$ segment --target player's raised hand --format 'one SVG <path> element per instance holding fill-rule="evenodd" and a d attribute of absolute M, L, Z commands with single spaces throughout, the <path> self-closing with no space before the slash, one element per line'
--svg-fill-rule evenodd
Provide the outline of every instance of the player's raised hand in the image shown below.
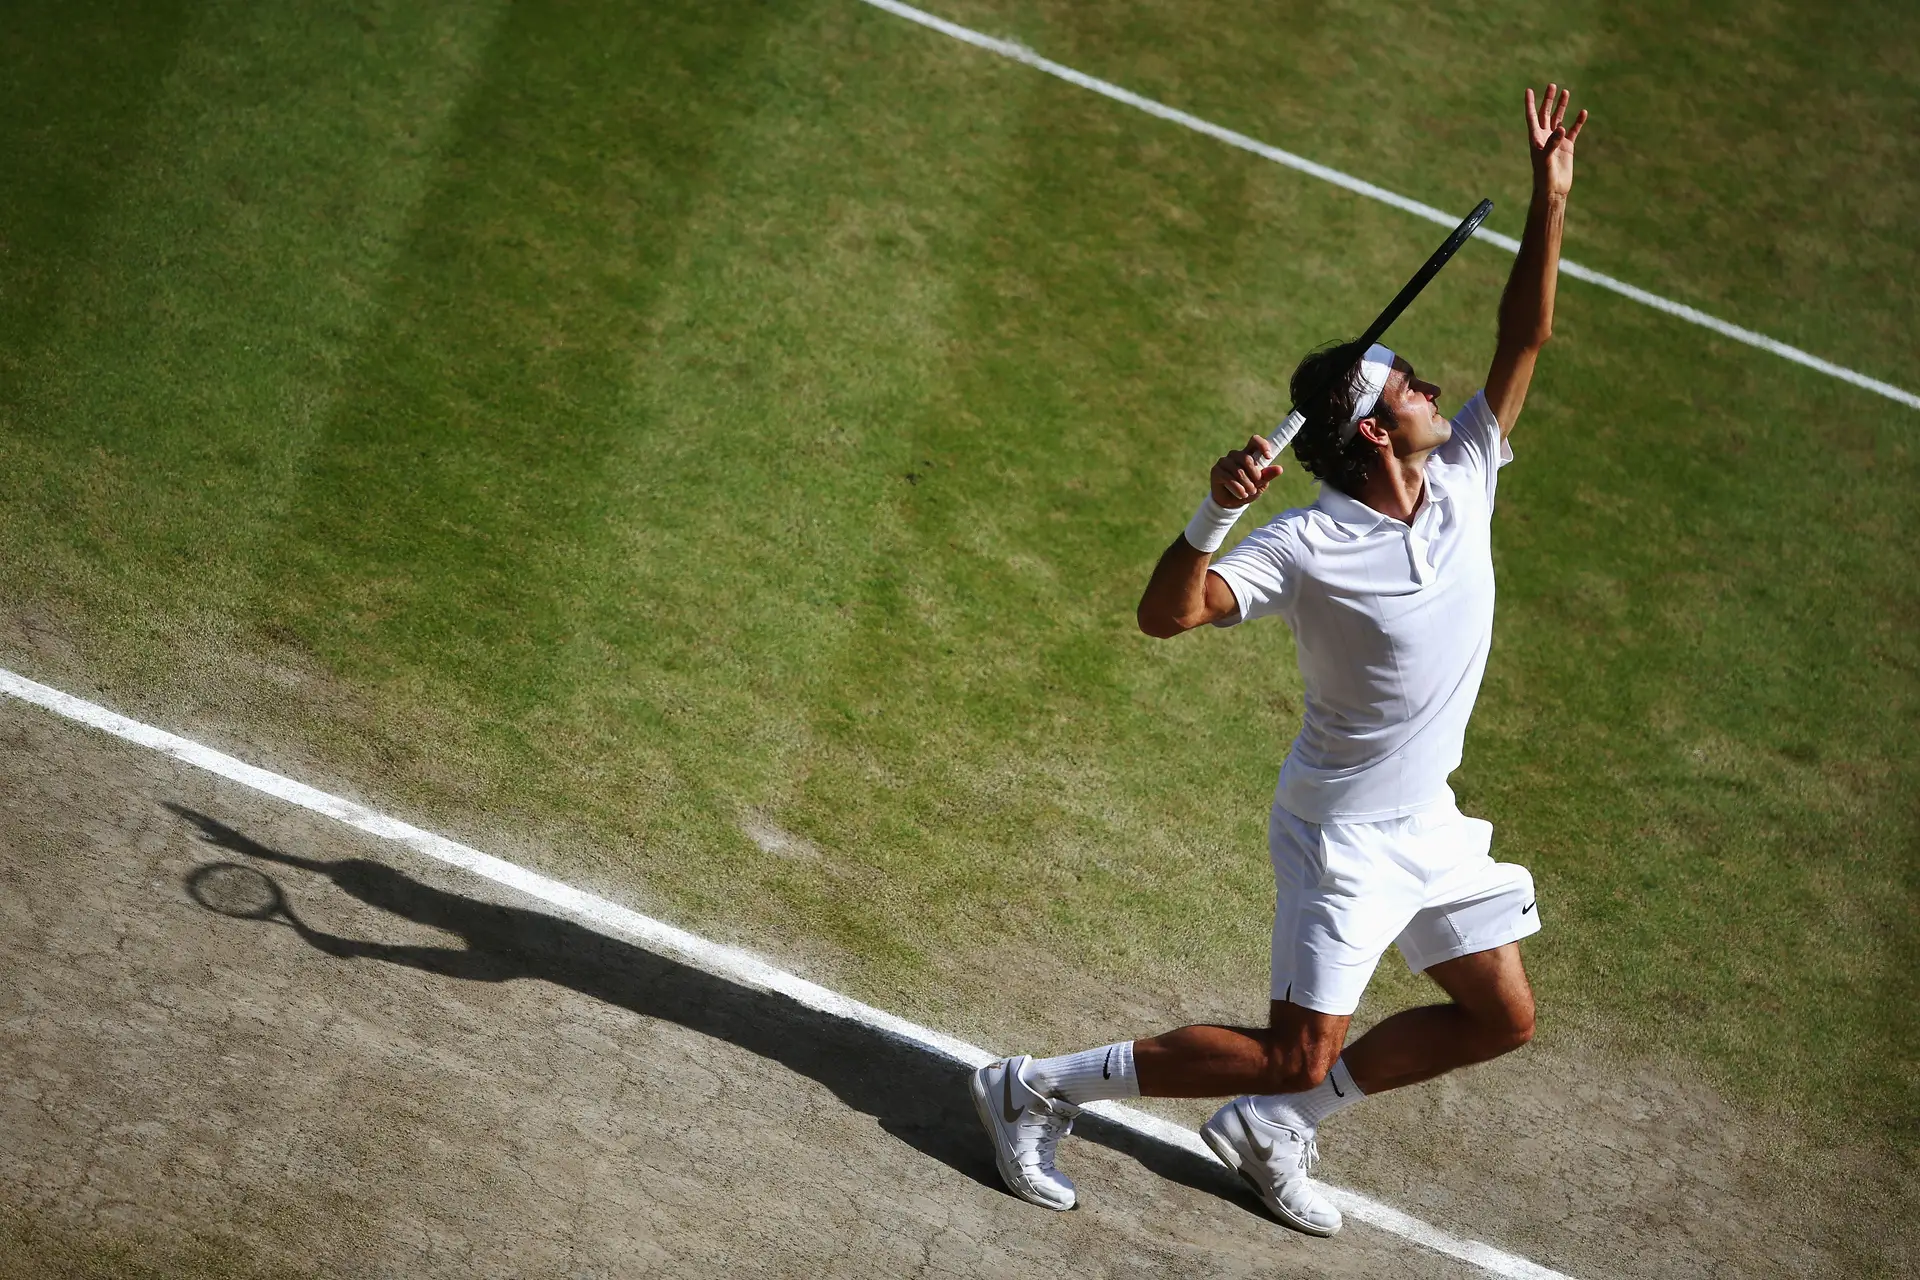
<path fill-rule="evenodd" d="M 1266 464 L 1277 452 L 1269 441 L 1257 434 L 1249 438 L 1247 447 L 1229 452 L 1216 461 L 1211 470 L 1210 487 L 1215 502 L 1225 508 L 1238 508 L 1253 502 L 1281 472 L 1282 467 Z"/>
<path fill-rule="evenodd" d="M 1569 125 L 1565 120 L 1570 101 L 1570 91 L 1550 83 L 1543 97 L 1537 100 L 1532 86 L 1525 90 L 1525 104 L 1529 128 L 1532 158 L 1536 180 L 1544 185 L 1550 193 L 1564 195 L 1571 189 L 1575 143 L 1589 113 L 1583 108 Z"/>

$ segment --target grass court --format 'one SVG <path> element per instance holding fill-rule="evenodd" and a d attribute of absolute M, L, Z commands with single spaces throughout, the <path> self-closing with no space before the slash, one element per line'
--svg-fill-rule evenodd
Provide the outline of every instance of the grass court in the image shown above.
<path fill-rule="evenodd" d="M 1441 235 L 1435 227 L 846 0 L 269 4 L 219 0 L 18 0 L 0 43 L 0 547 L 9 667 L 227 745 L 265 743 L 414 821 L 536 845 L 539 864 L 692 928 L 768 949 L 858 997 L 993 1044 L 1070 1025 L 1049 990 L 1104 992 L 1118 1034 L 1263 1006 L 1271 886 L 1263 844 L 1268 795 L 1300 710 L 1289 636 L 1278 623 L 1155 643 L 1131 621 L 1149 567 L 1192 510 L 1212 457 L 1285 412 L 1285 377 L 1306 347 L 1357 331 Z M 1549 1035 L 1688 1065 L 1751 1106 L 1910 1157 L 1914 1147 L 1920 624 L 1914 411 L 1569 279 L 1500 493 L 1496 644 L 1456 790 L 1538 880 L 1547 931 L 1527 949 Z M 1557 78 L 1589 109 L 1568 220 L 1567 257 L 1910 390 L 1920 315 L 1920 10 L 1876 0 L 1831 5 L 1446 3 L 1429 6 L 940 0 L 940 15 L 1455 213 L 1493 195 L 1493 228 L 1517 235 L 1528 189 L 1519 94 Z M 1455 409 L 1484 376 L 1508 255 L 1470 245 L 1393 333 Z M 1417 998 L 1421 985 L 1389 959 L 1362 1015 Z M 1268 514 L 1311 497 L 1292 461 Z"/>

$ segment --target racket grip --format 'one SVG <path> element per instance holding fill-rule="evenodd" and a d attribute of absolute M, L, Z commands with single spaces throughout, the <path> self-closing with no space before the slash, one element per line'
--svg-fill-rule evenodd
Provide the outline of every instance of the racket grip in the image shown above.
<path fill-rule="evenodd" d="M 1274 445 L 1273 452 L 1266 461 L 1265 465 L 1271 466 L 1276 464 L 1280 454 L 1291 441 L 1305 423 L 1305 414 L 1294 408 L 1269 438 Z"/>

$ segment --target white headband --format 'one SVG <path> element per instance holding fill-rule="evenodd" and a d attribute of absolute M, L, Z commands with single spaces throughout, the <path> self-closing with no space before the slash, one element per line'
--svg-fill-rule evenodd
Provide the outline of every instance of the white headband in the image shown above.
<path fill-rule="evenodd" d="M 1343 446 L 1356 434 L 1358 423 L 1373 413 L 1393 367 L 1395 352 L 1375 342 L 1367 351 L 1359 364 L 1359 377 L 1361 392 L 1354 409 L 1341 431 L 1340 440 Z"/>

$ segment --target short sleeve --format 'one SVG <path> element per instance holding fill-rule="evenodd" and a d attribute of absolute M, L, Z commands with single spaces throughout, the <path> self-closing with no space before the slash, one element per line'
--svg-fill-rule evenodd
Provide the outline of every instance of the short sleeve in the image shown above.
<path fill-rule="evenodd" d="M 1513 460 L 1511 445 L 1504 437 L 1482 389 L 1477 392 L 1451 421 L 1452 437 L 1438 452 L 1444 461 L 1471 471 L 1484 485 L 1490 504 L 1493 498 L 1498 470 Z"/>
<path fill-rule="evenodd" d="M 1296 537 L 1290 521 L 1284 516 L 1256 530 L 1211 565 L 1209 571 L 1218 574 L 1231 590 L 1238 605 L 1238 613 L 1219 620 L 1214 625 L 1227 626 L 1280 612 L 1288 601 L 1296 555 Z"/>

